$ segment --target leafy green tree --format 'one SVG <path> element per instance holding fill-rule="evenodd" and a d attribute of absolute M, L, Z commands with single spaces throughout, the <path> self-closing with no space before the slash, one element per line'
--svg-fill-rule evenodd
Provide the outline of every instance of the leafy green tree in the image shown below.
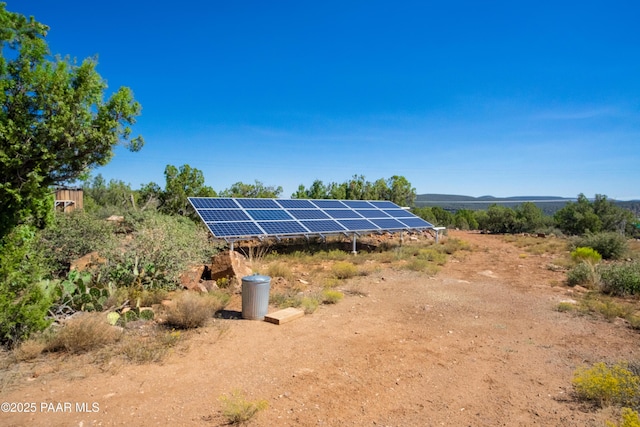
<path fill-rule="evenodd" d="M 439 226 L 450 227 L 453 222 L 453 215 L 451 212 L 447 211 L 441 207 L 435 206 L 430 209 L 436 220 L 434 225 Z"/>
<path fill-rule="evenodd" d="M 355 174 L 347 183 L 346 188 L 346 199 L 353 200 L 363 200 L 365 192 L 365 178 L 363 175 L 359 175 Z"/>
<path fill-rule="evenodd" d="M 105 208 L 109 209 L 110 214 L 119 213 L 124 213 L 125 211 L 136 207 L 136 194 L 129 185 L 120 180 L 111 179 L 107 185 L 101 174 L 98 174 L 93 180 L 83 185 L 85 210 L 92 212 L 96 212 L 99 208 Z"/>
<path fill-rule="evenodd" d="M 343 200 L 347 199 L 347 183 L 338 184 L 338 183 L 333 182 L 328 185 L 328 193 L 330 199 Z"/>
<path fill-rule="evenodd" d="M 602 223 L 602 231 L 612 231 L 622 232 L 633 235 L 635 219 L 633 212 L 622 207 L 616 205 L 604 195 L 596 194 L 593 204 L 593 208 L 594 212 L 598 217 Z"/>
<path fill-rule="evenodd" d="M 516 227 L 512 232 L 534 232 L 545 225 L 545 218 L 542 210 L 538 206 L 531 202 L 525 202 L 515 207 L 516 219 Z"/>
<path fill-rule="evenodd" d="M 587 199 L 585 195 L 580 193 L 576 202 L 569 202 L 561 209 L 556 212 L 554 216 L 554 220 L 557 227 L 565 233 L 575 235 L 580 235 L 589 232 L 596 233 L 602 230 L 602 222 L 594 210 L 593 204 Z"/>
<path fill-rule="evenodd" d="M 112 156 L 114 147 L 121 142 L 135 152 L 144 145 L 141 137 L 131 138 L 131 127 L 141 110 L 140 104 L 134 100 L 131 90 L 125 87 L 119 89 L 106 101 L 102 100 L 107 84 L 97 72 L 95 59 L 85 59 L 79 65 L 68 58 L 51 57 L 45 37 L 49 27 L 33 19 L 7 11 L 4 3 L 0 3 L 0 99 L 2 106 L 0 110 L 0 219 L 0 238 L 17 225 L 31 218 L 40 227 L 52 209 L 49 200 L 50 186 L 75 180 L 89 169 L 108 163 Z"/>
<path fill-rule="evenodd" d="M 160 210 L 164 213 L 172 215 L 178 214 L 185 215 L 190 212 L 189 207 L 188 197 L 216 197 L 216 192 L 210 187 L 205 185 L 205 179 L 203 173 L 199 169 L 190 167 L 187 163 L 177 168 L 172 165 L 167 165 L 164 172 L 166 181 L 165 188 L 160 197 Z"/>
<path fill-rule="evenodd" d="M 434 225 L 439 225 L 436 217 L 431 207 L 420 207 L 412 209 L 414 210 L 411 211 L 416 215 L 428 222 Z"/>
<path fill-rule="evenodd" d="M 478 223 L 476 219 L 473 211 L 466 209 L 460 209 L 454 214 L 453 221 L 455 227 L 463 230 L 467 230 L 469 229 L 474 230 L 478 228 Z"/>
<path fill-rule="evenodd" d="M 387 184 L 388 190 L 389 188 L 388 200 L 400 206 L 408 206 L 410 207 L 414 205 L 416 196 L 416 191 L 405 177 L 395 175 L 388 179 Z"/>
<path fill-rule="evenodd" d="M 328 199 L 328 192 L 326 187 L 322 181 L 316 178 L 312 184 L 307 193 L 307 198 L 314 199 Z"/>
<path fill-rule="evenodd" d="M 495 204 L 492 204 L 487 211 L 487 218 L 483 228 L 493 233 L 512 233 L 518 229 L 517 222 L 516 213 L 513 209 Z"/>
<path fill-rule="evenodd" d="M 220 194 L 220 196 L 225 197 L 268 198 L 277 198 L 283 191 L 281 186 L 276 187 L 272 186 L 266 186 L 261 182 L 256 179 L 254 184 L 248 184 L 241 182 L 234 183 L 230 188 L 223 190 Z"/>

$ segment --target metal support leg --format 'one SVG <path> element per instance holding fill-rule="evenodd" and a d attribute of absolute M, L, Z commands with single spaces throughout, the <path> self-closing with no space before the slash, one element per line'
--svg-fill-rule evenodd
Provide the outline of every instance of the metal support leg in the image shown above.
<path fill-rule="evenodd" d="M 352 239 L 352 254 L 357 254 L 356 238 L 356 234 L 354 232 Z"/>

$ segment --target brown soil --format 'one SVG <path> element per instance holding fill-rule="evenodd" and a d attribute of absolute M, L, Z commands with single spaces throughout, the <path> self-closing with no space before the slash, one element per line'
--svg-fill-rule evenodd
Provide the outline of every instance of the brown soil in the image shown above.
<path fill-rule="evenodd" d="M 570 290 L 561 284 L 565 273 L 548 270 L 549 256 L 526 254 L 500 237 L 461 232 L 449 233 L 471 244 L 473 249 L 449 261 L 434 278 L 407 270 L 382 269 L 369 275 L 352 279 L 349 285 L 365 294 L 352 293 L 336 305 L 320 307 L 315 313 L 281 326 L 258 321 L 216 319 L 211 325 L 188 334 L 188 347 L 176 350 L 160 364 L 147 365 L 90 363 L 80 356 L 59 356 L 22 364 L 23 377 L 2 392 L 1 402 L 37 403 L 36 413 L 0 413 L 0 424 L 5 426 L 100 425 L 224 425 L 220 397 L 240 389 L 249 400 L 267 400 L 269 408 L 257 414 L 250 425 L 260 426 L 602 426 L 605 419 L 616 419 L 615 410 L 597 410 L 573 399 L 571 383 L 573 371 L 580 365 L 603 361 L 637 360 L 640 336 L 621 321 L 612 322 L 555 311 L 556 304 L 571 297 Z M 71 403 L 70 412 L 48 413 L 44 409 L 66 409 L 64 403 Z M 98 411 L 78 412 L 77 403 Z"/>

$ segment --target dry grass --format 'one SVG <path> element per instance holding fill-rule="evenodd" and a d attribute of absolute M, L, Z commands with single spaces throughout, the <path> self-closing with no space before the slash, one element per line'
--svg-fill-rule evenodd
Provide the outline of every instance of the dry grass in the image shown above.
<path fill-rule="evenodd" d="M 165 308 L 165 324 L 180 329 L 190 329 L 203 326 L 218 311 L 222 310 L 229 300 L 228 295 L 221 293 L 199 294 L 189 291 L 185 291 L 180 293 L 173 299 L 172 304 Z"/>
<path fill-rule="evenodd" d="M 47 351 L 63 351 L 75 354 L 91 351 L 116 342 L 121 338 L 122 334 L 121 330 L 108 324 L 106 317 L 103 313 L 92 314 L 84 314 L 67 320 L 63 326 L 54 332 L 48 337 L 45 349 Z"/>
<path fill-rule="evenodd" d="M 171 331 L 157 330 L 149 337 L 130 336 L 125 339 L 120 348 L 119 353 L 124 356 L 127 360 L 137 364 L 156 363 L 161 362 L 173 347 L 178 343 L 182 336 L 180 331 Z"/>
<path fill-rule="evenodd" d="M 243 392 L 236 389 L 230 396 L 223 396 L 219 399 L 222 405 L 222 414 L 227 420 L 229 425 L 246 425 L 258 412 L 267 408 L 269 403 L 265 400 L 251 401 L 247 400 Z"/>

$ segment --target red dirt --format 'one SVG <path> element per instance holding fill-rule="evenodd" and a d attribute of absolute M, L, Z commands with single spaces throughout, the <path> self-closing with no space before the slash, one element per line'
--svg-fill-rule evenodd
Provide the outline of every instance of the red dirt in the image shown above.
<path fill-rule="evenodd" d="M 579 366 L 600 361 L 637 360 L 639 335 L 621 322 L 611 322 L 555 311 L 558 302 L 570 297 L 570 290 L 563 285 L 564 273 L 548 270 L 549 256 L 527 255 L 498 236 L 450 231 L 450 235 L 471 243 L 473 250 L 449 261 L 434 278 L 406 270 L 384 269 L 349 283 L 367 295 L 349 295 L 336 305 L 321 307 L 313 314 L 280 326 L 258 321 L 216 319 L 212 325 L 189 334 L 188 348 L 173 353 L 161 364 L 137 365 L 120 363 L 105 370 L 76 356 L 61 356 L 43 366 L 42 361 L 23 364 L 28 377 L 1 393 L 1 402 L 36 403 L 36 413 L 0 413 L 0 424 L 5 426 L 102 425 L 184 425 L 218 426 L 227 422 L 220 412 L 220 397 L 240 389 L 249 400 L 265 399 L 270 405 L 250 422 L 256 426 L 533 426 L 602 426 L 605 419 L 616 419 L 613 411 L 596 410 L 574 400 L 571 386 L 572 372 Z M 71 412 L 46 413 L 41 404 L 58 404 L 71 403 Z M 76 403 L 84 403 L 98 412 L 77 412 Z"/>

